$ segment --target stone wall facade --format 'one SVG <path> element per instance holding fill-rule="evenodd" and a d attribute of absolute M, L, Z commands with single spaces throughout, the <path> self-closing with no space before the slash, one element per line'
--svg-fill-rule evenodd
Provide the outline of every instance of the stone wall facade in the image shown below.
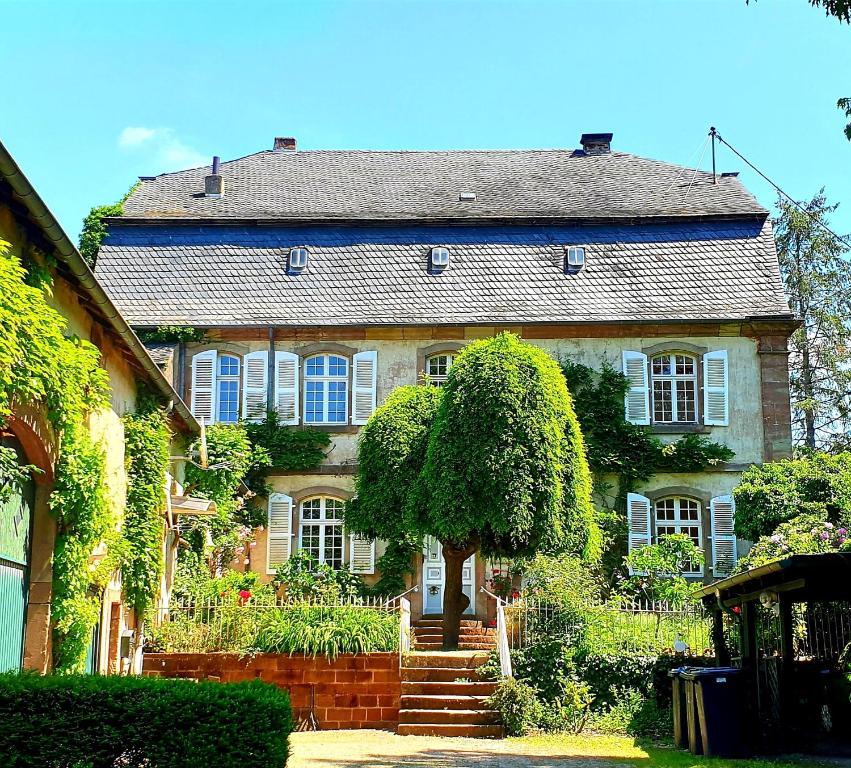
<path fill-rule="evenodd" d="M 395 653 L 344 654 L 332 661 L 325 657 L 311 657 L 302 655 L 264 654 L 249 656 L 227 653 L 165 653 L 145 655 L 143 669 L 144 676 L 232 682 L 260 679 L 289 691 L 294 715 L 301 724 L 308 723 L 311 709 L 320 729 L 396 729 L 399 722 L 401 683 L 399 655 Z"/>

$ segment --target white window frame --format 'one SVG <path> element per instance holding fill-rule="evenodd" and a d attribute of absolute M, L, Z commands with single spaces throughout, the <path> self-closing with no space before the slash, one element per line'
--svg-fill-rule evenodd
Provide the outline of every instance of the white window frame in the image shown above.
<path fill-rule="evenodd" d="M 214 417 L 214 422 L 218 423 L 233 424 L 239 421 L 242 410 L 243 387 L 242 380 L 242 375 L 244 364 L 242 357 L 236 354 L 226 352 L 218 354 L 216 364 L 215 390 L 216 390 Z M 237 388 L 236 414 L 237 418 L 233 421 L 226 421 L 221 418 L 221 384 L 224 382 L 236 382 Z M 237 360 L 237 373 L 224 375 L 220 373 L 223 360 Z"/>
<path fill-rule="evenodd" d="M 699 382 L 698 373 L 700 362 L 698 356 L 690 353 L 673 350 L 669 352 L 662 352 L 652 355 L 649 360 L 649 380 L 651 421 L 656 424 L 675 425 L 692 425 L 700 423 L 699 405 Z M 690 381 L 694 383 L 694 420 L 679 420 L 677 382 Z M 655 385 L 657 381 L 671 383 L 671 420 L 660 420 L 656 418 L 656 394 Z M 676 375 L 676 360 L 678 356 L 691 360 L 693 365 L 693 374 L 687 375 Z M 654 362 L 660 358 L 668 358 L 674 372 L 669 375 L 655 374 L 654 369 Z"/>
<path fill-rule="evenodd" d="M 673 534 L 684 534 L 690 536 L 684 529 L 689 528 L 696 528 L 698 536 L 697 548 L 704 551 L 703 523 L 704 505 L 698 498 L 682 495 L 668 495 L 652 500 L 652 511 L 653 533 L 655 542 L 659 543 L 661 535 L 671 535 L 671 531 L 660 535 L 659 527 L 673 528 Z M 681 501 L 687 501 L 697 505 L 697 520 L 685 520 L 681 518 Z M 674 501 L 674 520 L 660 520 L 658 506 L 661 502 Z M 683 574 L 686 576 L 704 576 L 704 566 L 702 565 Z"/>
<path fill-rule="evenodd" d="M 299 550 L 303 550 L 304 527 L 310 525 L 315 525 L 319 527 L 319 555 L 317 559 L 320 564 L 326 563 L 325 543 L 327 528 L 339 526 L 341 543 L 341 553 L 340 566 L 341 570 L 347 564 L 346 553 L 346 537 L 344 527 L 344 522 L 342 518 L 327 518 L 327 510 L 329 501 L 345 504 L 344 499 L 337 497 L 325 495 L 307 497 L 299 502 L 299 521 L 298 542 Z M 320 514 L 318 518 L 304 518 L 305 504 L 316 500 L 320 501 Z"/>
<path fill-rule="evenodd" d="M 352 370 L 352 362 L 350 358 L 335 352 L 321 352 L 304 358 L 303 365 L 303 424 L 308 425 L 323 425 L 330 426 L 347 424 L 349 419 L 349 401 L 351 394 L 351 387 L 350 378 Z M 328 421 L 328 414 L 329 397 L 328 386 L 330 382 L 337 383 L 341 382 L 345 384 L 344 411 L 344 416 L 342 420 Z M 322 414 L 322 421 L 308 420 L 308 384 L 318 382 L 323 383 Z M 346 374 L 343 376 L 326 373 L 322 375 L 313 375 L 308 373 L 308 368 L 310 361 L 319 358 L 325 358 L 325 371 L 330 371 L 330 361 L 333 356 L 346 362 Z"/>
<path fill-rule="evenodd" d="M 437 352 L 428 356 L 425 361 L 425 373 L 428 378 L 428 382 L 431 386 L 442 387 L 447 381 L 449 371 L 455 360 L 458 354 L 457 352 L 448 351 L 446 352 Z M 434 375 L 429 372 L 431 361 L 442 357 L 448 358 L 446 370 L 446 374 L 438 375 Z"/>

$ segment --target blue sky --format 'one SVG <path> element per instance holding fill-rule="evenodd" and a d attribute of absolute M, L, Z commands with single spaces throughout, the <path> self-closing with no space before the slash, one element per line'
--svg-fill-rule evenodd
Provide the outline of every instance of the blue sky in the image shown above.
<path fill-rule="evenodd" d="M 67 230 L 75 239 L 89 206 L 117 199 L 139 176 L 208 163 L 213 153 L 228 159 L 271 147 L 274 135 L 296 136 L 301 148 L 479 148 L 576 147 L 581 132 L 613 131 L 615 148 L 680 164 L 695 163 L 710 124 L 796 197 L 809 197 L 824 185 L 831 200 L 842 204 L 833 223 L 843 234 L 851 231 L 851 144 L 844 138 L 836 98 L 851 95 L 851 30 L 800 0 L 709 0 L 553 2 L 417 1 L 305 2 L 205 2 L 0 0 L 0 70 L 3 74 L 0 136 Z M 742 178 L 768 207 L 775 194 L 725 150 L 719 151 L 719 170 L 743 170 Z"/>

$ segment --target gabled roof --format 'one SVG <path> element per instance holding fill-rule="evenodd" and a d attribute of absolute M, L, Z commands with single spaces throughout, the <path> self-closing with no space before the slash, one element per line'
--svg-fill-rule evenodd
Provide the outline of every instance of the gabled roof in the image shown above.
<path fill-rule="evenodd" d="M 457 324 L 622 321 L 726 320 L 791 316 L 783 293 L 770 223 L 746 218 L 736 221 L 653 223 L 611 226 L 554 225 L 284 226 L 114 226 L 97 260 L 97 276 L 133 325 L 246 326 Z M 564 274 L 564 246 L 585 245 L 587 265 L 577 274 Z M 428 251 L 435 244 L 450 248 L 450 265 L 439 275 L 428 271 Z M 287 273 L 287 256 L 291 246 L 309 247 L 308 267 L 300 274 Z"/>
<path fill-rule="evenodd" d="M 39 233 L 45 247 L 57 260 L 57 271 L 76 291 L 82 304 L 92 317 L 116 339 L 130 366 L 172 404 L 173 411 L 191 432 L 200 432 L 200 426 L 175 390 L 165 378 L 125 319 L 104 291 L 91 270 L 4 145 L 0 141 L 0 192 L 8 196 L 23 224 Z"/>
<path fill-rule="evenodd" d="M 766 216 L 766 212 L 736 178 L 719 176 L 715 184 L 711 174 L 621 152 L 587 155 L 581 150 L 553 149 L 547 150 L 415 151 L 265 151 L 220 164 L 225 194 L 220 198 L 204 197 L 204 177 L 210 173 L 210 166 L 145 178 L 124 204 L 124 218 L 139 219 L 276 220 L 358 220 L 362 221 L 525 220 L 591 221 L 646 217 Z M 461 193 L 475 193 L 475 201 L 459 201 Z"/>

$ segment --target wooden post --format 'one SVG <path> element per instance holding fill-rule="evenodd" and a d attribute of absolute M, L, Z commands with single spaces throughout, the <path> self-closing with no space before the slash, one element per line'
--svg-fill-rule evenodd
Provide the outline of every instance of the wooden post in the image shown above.
<path fill-rule="evenodd" d="M 780 610 L 781 667 L 779 679 L 779 698 L 781 723 L 785 734 L 786 728 L 794 726 L 791 703 L 794 699 L 794 632 L 792 608 L 792 602 L 781 596 L 779 605 Z"/>
<path fill-rule="evenodd" d="M 725 641 L 723 627 L 723 615 L 722 610 L 718 609 L 713 611 L 712 616 L 712 642 L 715 650 L 716 666 L 724 667 L 729 666 L 731 662 L 729 649 Z"/>
<path fill-rule="evenodd" d="M 741 618 L 742 622 L 741 639 L 741 647 L 742 669 L 753 669 L 755 674 L 758 665 L 756 628 L 756 611 L 755 606 L 751 603 L 743 603 L 741 606 Z"/>

